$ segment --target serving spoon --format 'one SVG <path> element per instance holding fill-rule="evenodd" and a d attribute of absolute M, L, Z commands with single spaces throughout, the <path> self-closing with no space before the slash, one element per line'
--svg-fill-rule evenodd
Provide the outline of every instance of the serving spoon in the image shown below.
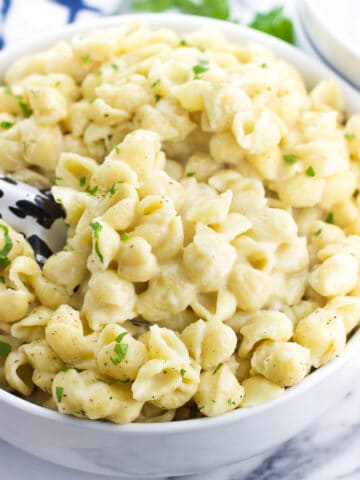
<path fill-rule="evenodd" d="M 56 252 L 62 249 L 66 242 L 66 237 L 67 227 L 64 221 L 65 217 L 65 213 L 61 205 L 56 203 L 51 193 L 50 189 L 39 189 L 4 175 L 0 175 L 0 217 L 18 232 L 23 234 L 34 250 L 36 260 L 41 267 L 46 259 Z"/>

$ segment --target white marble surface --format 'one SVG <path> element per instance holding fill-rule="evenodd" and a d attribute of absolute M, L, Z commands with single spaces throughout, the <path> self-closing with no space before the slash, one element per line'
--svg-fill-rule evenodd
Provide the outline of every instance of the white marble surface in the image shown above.
<path fill-rule="evenodd" d="M 246 464 L 234 465 L 199 476 L 186 477 L 191 480 L 360 480 L 360 383 L 336 408 L 324 413 L 322 417 L 308 429 L 275 450 L 260 458 L 251 459 Z M 0 479 L 9 480 L 24 480 L 32 476 L 39 480 L 105 480 L 111 477 L 95 476 L 71 470 L 45 462 L 22 452 L 0 440 Z M 43 10 L 45 4 L 44 0 L 29 1 L 25 0 L 18 0 L 16 9 L 10 17 L 13 26 L 20 26 L 26 17 L 26 34 L 45 29 L 44 22 L 39 26 L 39 18 L 34 15 L 37 6 Z M 243 14 L 245 8 L 267 8 L 271 5 L 280 3 L 272 0 L 234 0 L 239 13 Z M 7 33 L 12 42 L 19 41 L 24 35 L 24 31 L 7 25 Z M 88 0 L 88 5 L 107 7 L 108 13 L 117 4 L 115 0 L 102 1 L 98 0 Z M 48 24 L 48 28 L 64 22 L 65 15 L 62 10 L 54 21 Z M 96 14 L 84 12 L 79 15 L 79 20 L 86 20 Z M 293 9 L 295 0 L 287 0 L 289 11 Z M 49 15 L 52 7 L 49 2 L 47 7 Z M 29 20 L 34 17 L 33 28 Z M 19 425 L 19 435 L 21 435 L 21 425 Z M 29 9 L 31 2 L 31 13 Z"/>

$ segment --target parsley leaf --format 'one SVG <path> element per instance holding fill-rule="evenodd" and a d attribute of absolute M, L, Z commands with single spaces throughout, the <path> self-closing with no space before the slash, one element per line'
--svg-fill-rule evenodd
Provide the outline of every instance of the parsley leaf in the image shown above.
<path fill-rule="evenodd" d="M 220 362 L 213 371 L 212 374 L 215 375 L 220 369 L 223 365 L 223 364 L 224 363 Z"/>
<path fill-rule="evenodd" d="M 292 165 L 296 163 L 297 161 L 297 157 L 291 154 L 287 154 L 283 156 L 283 158 L 284 162 L 290 165 Z"/>
<path fill-rule="evenodd" d="M 115 150 L 116 154 L 119 154 L 120 152 L 120 147 L 117 145 L 114 146 L 114 152 Z"/>
<path fill-rule="evenodd" d="M 116 355 L 116 357 L 110 357 L 111 362 L 115 365 L 119 365 L 121 362 L 126 356 L 126 355 L 128 348 L 128 344 L 120 343 L 127 334 L 127 332 L 123 332 L 116 337 L 115 340 L 116 343 L 114 348 L 114 352 Z"/>
<path fill-rule="evenodd" d="M 209 61 L 205 59 L 200 59 L 198 64 L 193 67 L 194 77 L 194 79 L 199 79 L 201 74 L 204 73 L 209 70 L 208 65 Z"/>
<path fill-rule="evenodd" d="M 102 226 L 99 222 L 94 222 L 89 224 L 94 233 L 95 245 L 95 251 L 99 258 L 102 263 L 103 263 L 103 256 L 100 250 L 99 245 L 99 234 L 102 230 L 103 227 Z"/>
<path fill-rule="evenodd" d="M 160 12 L 172 8 L 176 8 L 183 13 L 191 14 L 201 16 L 205 16 L 225 20 L 230 20 L 230 16 L 229 0 L 132 0 L 132 6 L 135 10 L 142 11 Z"/>
<path fill-rule="evenodd" d="M 56 387 L 56 393 L 57 401 L 60 402 L 62 401 L 63 394 L 64 388 L 62 387 Z"/>
<path fill-rule="evenodd" d="M 11 87 L 9 86 L 5 86 L 4 89 L 4 93 L 8 95 L 13 95 L 13 91 Z"/>
<path fill-rule="evenodd" d="M 356 136 L 354 133 L 350 132 L 346 132 L 344 135 L 345 139 L 349 140 L 353 140 Z"/>
<path fill-rule="evenodd" d="M 13 243 L 9 235 L 9 233 L 8 228 L 4 225 L 0 225 L 0 229 L 3 231 L 5 242 L 5 244 L 2 250 L 0 250 L 0 269 L 4 269 L 10 264 L 10 260 L 8 259 L 8 255 L 11 250 L 13 246 Z"/>
<path fill-rule="evenodd" d="M 88 64 L 92 62 L 93 60 L 91 56 L 90 55 L 86 55 L 81 58 L 81 59 L 83 62 Z"/>
<path fill-rule="evenodd" d="M 3 129 L 10 129 L 14 124 L 14 123 L 6 121 L 2 121 L 1 123 L 0 121 L 0 127 Z"/>
<path fill-rule="evenodd" d="M 331 212 L 329 212 L 325 220 L 325 222 L 330 224 L 334 224 L 334 214 Z"/>
<path fill-rule="evenodd" d="M 312 177 L 316 176 L 315 175 L 315 171 L 313 167 L 311 166 L 309 166 L 306 170 L 305 172 L 307 176 Z"/>
<path fill-rule="evenodd" d="M 186 175 L 187 177 L 191 177 L 195 175 L 197 173 L 193 171 L 189 171 L 191 172 L 187 172 Z"/>
<path fill-rule="evenodd" d="M 182 368 L 181 370 L 180 368 L 180 374 L 183 379 L 186 373 L 186 370 Z"/>
<path fill-rule="evenodd" d="M 89 186 L 88 185 L 85 191 L 87 193 L 93 196 L 95 196 L 98 190 L 98 185 L 97 185 L 92 188 Z"/>
<path fill-rule="evenodd" d="M 18 103 L 20 107 L 25 118 L 26 118 L 30 117 L 33 113 L 33 111 L 30 107 L 23 99 L 20 95 L 17 96 L 18 100 Z"/>
<path fill-rule="evenodd" d="M 0 356 L 4 356 L 8 355 L 11 351 L 12 349 L 11 345 L 6 342 L 0 341 Z"/>
<path fill-rule="evenodd" d="M 322 232 L 322 229 L 321 228 L 319 229 L 315 232 L 312 234 L 315 236 L 320 236 Z"/>
<path fill-rule="evenodd" d="M 283 7 L 277 7 L 266 13 L 257 13 L 253 21 L 248 25 L 252 28 L 263 32 L 279 38 L 291 44 L 295 44 L 295 36 L 294 27 L 292 21 L 288 18 L 283 15 Z"/>
<path fill-rule="evenodd" d="M 128 332 L 124 332 L 120 334 L 115 338 L 115 342 L 120 343 L 125 336 L 126 336 Z"/>
<path fill-rule="evenodd" d="M 118 70 L 119 68 L 119 67 L 116 63 L 112 63 L 111 66 L 114 70 Z"/>
<path fill-rule="evenodd" d="M 121 241 L 126 241 L 130 239 L 130 234 L 127 232 L 125 232 L 121 234 L 120 237 Z"/>
<path fill-rule="evenodd" d="M 154 88 L 158 86 L 160 83 L 160 79 L 158 79 L 152 83 L 150 87 L 150 88 Z"/>
<path fill-rule="evenodd" d="M 5 277 L 4 276 L 0 276 L 0 283 L 6 284 L 5 283 Z"/>
<path fill-rule="evenodd" d="M 86 176 L 82 176 L 79 180 L 79 182 L 80 186 L 84 186 L 86 182 Z"/>
<path fill-rule="evenodd" d="M 157 94 L 154 96 L 156 102 L 157 102 L 162 98 L 161 95 Z"/>

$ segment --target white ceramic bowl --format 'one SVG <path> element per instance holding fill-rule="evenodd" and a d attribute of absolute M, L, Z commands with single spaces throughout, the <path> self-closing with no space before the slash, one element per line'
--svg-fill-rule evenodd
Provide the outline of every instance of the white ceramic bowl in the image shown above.
<path fill-rule="evenodd" d="M 341 75 L 358 88 L 360 88 L 360 31 L 359 26 L 360 4 L 359 0 L 343 0 L 339 6 L 339 0 L 299 0 L 296 4 L 298 8 L 301 26 L 309 44 L 331 67 L 338 71 Z"/>
<path fill-rule="evenodd" d="M 312 374 L 300 384 L 290 389 L 281 397 L 271 402 L 252 409 L 237 410 L 219 417 L 197 419 L 173 423 L 116 425 L 108 423 L 92 422 L 74 418 L 40 407 L 0 390 L 0 436 L 10 443 L 34 455 L 59 464 L 93 473 L 134 477 L 190 474 L 208 471 L 218 466 L 238 462 L 260 454 L 292 437 L 327 409 L 341 400 L 353 385 L 360 372 L 360 330 L 352 338 L 341 356 Z M 144 15 L 116 17 L 100 20 L 90 25 L 75 25 L 65 28 L 60 32 L 4 52 L 0 56 L 0 76 L 9 63 L 21 56 L 47 47 L 60 39 L 68 38 L 76 33 L 94 28 L 104 28 L 121 24 L 142 16 L 153 28 L 166 27 L 184 33 L 203 26 L 224 31 L 232 41 L 261 43 L 292 63 L 299 69 L 310 86 L 325 77 L 335 77 L 330 70 L 309 58 L 298 50 L 276 39 L 255 31 L 232 24 L 198 17 L 165 14 L 161 15 Z M 360 96 L 338 78 L 343 89 L 349 112 L 360 111 Z"/>

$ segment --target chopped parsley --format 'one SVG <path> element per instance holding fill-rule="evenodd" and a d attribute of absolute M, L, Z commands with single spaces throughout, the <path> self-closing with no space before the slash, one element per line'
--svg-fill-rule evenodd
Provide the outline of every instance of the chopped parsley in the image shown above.
<path fill-rule="evenodd" d="M 116 183 L 113 183 L 109 190 L 110 197 L 111 196 L 113 196 L 115 194 L 116 190 Z"/>
<path fill-rule="evenodd" d="M 8 95 L 13 95 L 13 91 L 11 87 L 9 86 L 5 86 L 4 89 L 4 93 Z"/>
<path fill-rule="evenodd" d="M 267 63 L 262 63 L 261 66 L 261 68 L 267 68 L 268 64 L 267 66 Z"/>
<path fill-rule="evenodd" d="M 223 365 L 223 364 L 224 363 L 220 362 L 213 371 L 212 374 L 215 375 L 220 369 Z"/>
<path fill-rule="evenodd" d="M 21 95 L 17 95 L 16 97 L 18 100 L 19 107 L 20 107 L 25 118 L 26 118 L 30 117 L 33 113 L 33 111 L 30 107 L 28 103 L 26 103 Z"/>
<path fill-rule="evenodd" d="M 334 224 L 334 216 L 333 212 L 329 212 L 325 220 L 327 222 L 325 223 Z"/>
<path fill-rule="evenodd" d="M 0 341 L 0 356 L 5 356 L 9 354 L 11 352 L 12 348 L 10 344 L 6 342 Z"/>
<path fill-rule="evenodd" d="M 311 166 L 309 166 L 306 170 L 305 172 L 307 176 L 312 177 L 316 176 L 315 175 L 315 171 L 313 167 Z"/>
<path fill-rule="evenodd" d="M 208 65 L 209 61 L 205 59 L 200 59 L 198 64 L 193 67 L 194 77 L 194 79 L 199 79 L 201 74 L 204 73 L 209 70 Z"/>
<path fill-rule="evenodd" d="M 230 406 L 235 406 L 236 404 L 236 402 L 234 400 L 230 399 L 228 399 L 227 402 L 229 405 Z"/>
<path fill-rule="evenodd" d="M 344 135 L 345 139 L 349 140 L 353 140 L 356 136 L 354 133 L 350 132 L 346 132 Z"/>
<path fill-rule="evenodd" d="M 87 64 L 92 63 L 93 60 L 91 56 L 89 55 L 84 55 L 86 56 L 81 57 L 81 59 L 83 62 Z"/>
<path fill-rule="evenodd" d="M 273 9 L 266 13 L 257 13 L 253 21 L 248 25 L 252 28 L 263 32 L 279 38 L 291 44 L 295 44 L 295 37 L 294 26 L 292 22 L 289 18 L 285 17 L 283 13 L 284 8 L 281 6 Z"/>
<path fill-rule="evenodd" d="M 185 39 L 181 39 L 179 43 L 179 46 L 184 46 L 188 47 L 191 46 Z"/>
<path fill-rule="evenodd" d="M 5 283 L 5 277 L 4 276 L 0 276 L 0 283 L 6 284 Z"/>
<path fill-rule="evenodd" d="M 187 172 L 186 175 L 187 177 L 191 177 L 195 175 L 197 173 L 193 171 L 189 171 L 191 172 Z"/>
<path fill-rule="evenodd" d="M 94 233 L 95 245 L 95 251 L 98 256 L 100 261 L 103 263 L 103 256 L 100 250 L 99 245 L 99 234 L 102 230 L 103 227 L 102 226 L 99 222 L 93 222 L 89 224 Z"/>
<path fill-rule="evenodd" d="M 182 368 L 181 370 L 180 368 L 180 374 L 183 379 L 186 373 L 186 370 Z"/>
<path fill-rule="evenodd" d="M 128 348 L 128 344 L 120 343 L 127 334 L 127 332 L 123 332 L 123 333 L 118 335 L 115 339 L 116 345 L 115 343 L 114 352 L 117 355 L 113 357 L 110 357 L 111 362 L 115 365 L 119 365 L 121 362 L 126 356 L 126 355 Z"/>
<path fill-rule="evenodd" d="M 152 83 L 150 87 L 150 88 L 154 88 L 158 86 L 160 83 L 160 79 L 158 79 Z"/>
<path fill-rule="evenodd" d="M 116 63 L 112 63 L 111 66 L 114 70 L 118 70 L 119 68 L 119 67 Z"/>
<path fill-rule="evenodd" d="M 120 237 L 121 241 L 126 241 L 130 239 L 130 234 L 127 232 L 125 232 L 121 234 Z"/>
<path fill-rule="evenodd" d="M 292 165 L 296 163 L 297 161 L 297 159 L 295 155 L 291 154 L 285 154 L 287 155 L 283 155 L 283 158 L 284 162 L 290 165 Z"/>
<path fill-rule="evenodd" d="M 154 96 L 156 102 L 157 102 L 162 98 L 161 95 L 157 94 L 155 95 Z"/>
<path fill-rule="evenodd" d="M 4 121 L 0 122 L 0 127 L 3 129 L 11 129 L 9 128 L 13 127 L 14 123 L 12 122 L 7 121 Z"/>
<path fill-rule="evenodd" d="M 231 14 L 228 0 L 132 0 L 131 5 L 134 9 L 140 11 L 161 12 L 171 8 L 177 8 L 181 13 L 210 17 L 225 20 L 231 20 Z"/>
<path fill-rule="evenodd" d="M 64 388 L 62 387 L 56 387 L 56 393 L 57 401 L 60 402 L 62 401 L 63 394 Z"/>
<path fill-rule="evenodd" d="M 80 186 L 84 186 L 86 183 L 86 176 L 82 176 L 79 180 L 79 182 Z"/>
<path fill-rule="evenodd" d="M 322 229 L 321 228 L 319 229 L 315 232 L 312 234 L 315 236 L 320 236 L 322 232 Z"/>
<path fill-rule="evenodd" d="M 93 196 L 95 196 L 98 191 L 98 185 L 97 185 L 92 188 L 89 186 L 87 186 L 85 192 Z"/>
<path fill-rule="evenodd" d="M 10 264 L 10 260 L 8 259 L 8 255 L 11 250 L 13 246 L 13 243 L 9 235 L 9 230 L 7 229 L 9 228 L 4 225 L 0 225 L 0 229 L 4 232 L 3 233 L 5 241 L 5 244 L 2 250 L 0 250 L 0 269 L 4 269 Z"/>
<path fill-rule="evenodd" d="M 114 145 L 114 149 L 117 155 L 118 154 L 120 153 L 120 148 L 117 144 L 115 147 Z"/>

